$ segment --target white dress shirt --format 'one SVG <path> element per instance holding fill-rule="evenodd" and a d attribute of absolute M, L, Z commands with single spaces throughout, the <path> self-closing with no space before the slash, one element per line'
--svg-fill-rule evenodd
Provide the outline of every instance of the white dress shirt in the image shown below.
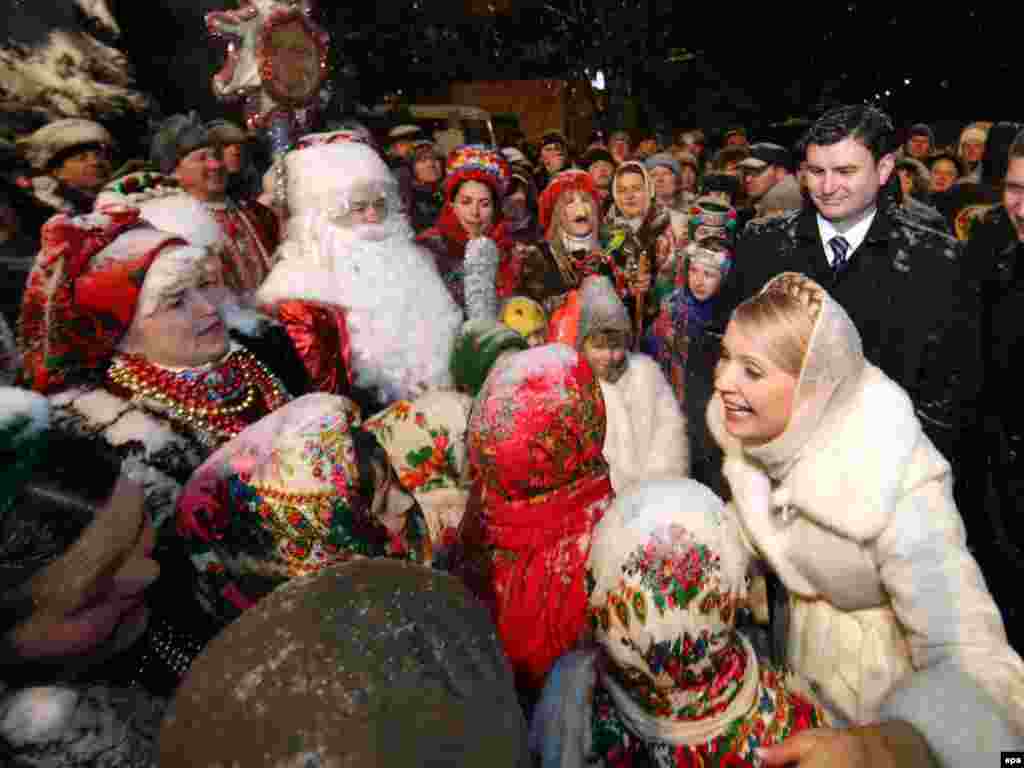
<path fill-rule="evenodd" d="M 877 213 L 877 209 L 845 232 L 839 232 L 833 224 L 819 213 L 817 217 L 818 228 L 822 241 L 826 258 L 830 266 L 834 264 L 835 256 L 829 244 L 830 240 L 837 235 L 842 235 L 850 245 L 847 260 L 849 260 L 866 237 L 868 231 Z"/>

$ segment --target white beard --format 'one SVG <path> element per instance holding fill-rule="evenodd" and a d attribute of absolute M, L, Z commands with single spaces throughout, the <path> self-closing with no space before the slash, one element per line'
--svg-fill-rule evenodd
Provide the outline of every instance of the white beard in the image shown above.
<path fill-rule="evenodd" d="M 412 242 L 413 232 L 404 216 L 394 215 L 378 225 L 338 226 L 318 212 L 289 223 L 289 238 L 279 249 L 279 262 L 257 292 L 257 302 L 266 305 L 289 299 L 302 299 L 343 306 L 349 310 L 348 323 L 353 349 L 353 371 L 356 385 L 379 390 L 384 400 L 410 399 L 424 389 L 452 386 L 448 358 L 464 317 L 438 274 L 432 255 Z"/>

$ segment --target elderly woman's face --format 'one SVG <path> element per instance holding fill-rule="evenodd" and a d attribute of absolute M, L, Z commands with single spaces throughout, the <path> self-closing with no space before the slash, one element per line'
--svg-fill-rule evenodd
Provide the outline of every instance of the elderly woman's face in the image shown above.
<path fill-rule="evenodd" d="M 227 328 L 218 310 L 226 292 L 218 270 L 212 266 L 208 258 L 183 270 L 171 251 L 159 255 L 146 276 L 136 315 L 122 345 L 123 351 L 143 355 L 150 363 L 173 368 L 194 367 L 218 360 L 227 353 L 229 344 Z"/>

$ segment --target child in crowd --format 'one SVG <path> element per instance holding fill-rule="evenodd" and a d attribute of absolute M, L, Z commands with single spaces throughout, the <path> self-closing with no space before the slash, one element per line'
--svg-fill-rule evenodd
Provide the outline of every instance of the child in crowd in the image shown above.
<path fill-rule="evenodd" d="M 691 243 L 685 250 L 685 283 L 674 290 L 662 301 L 659 314 L 643 340 L 642 349 L 659 363 L 681 406 L 685 407 L 685 373 L 689 344 L 703 334 L 712 314 L 715 299 L 732 266 L 732 248 L 728 240 L 722 237 L 709 236 Z"/>

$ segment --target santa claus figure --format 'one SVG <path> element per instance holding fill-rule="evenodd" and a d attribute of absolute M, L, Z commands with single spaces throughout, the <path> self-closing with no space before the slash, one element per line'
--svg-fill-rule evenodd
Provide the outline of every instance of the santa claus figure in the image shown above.
<path fill-rule="evenodd" d="M 371 147 L 358 143 L 335 143 L 305 148 L 287 155 L 288 236 L 277 253 L 278 262 L 256 294 L 256 302 L 285 326 L 317 389 L 345 395 L 351 387 L 356 398 L 374 405 L 412 398 L 426 390 L 450 386 L 449 357 L 463 317 L 440 277 L 430 255 L 413 242 L 413 231 L 401 210 L 397 183 L 383 161 Z"/>

